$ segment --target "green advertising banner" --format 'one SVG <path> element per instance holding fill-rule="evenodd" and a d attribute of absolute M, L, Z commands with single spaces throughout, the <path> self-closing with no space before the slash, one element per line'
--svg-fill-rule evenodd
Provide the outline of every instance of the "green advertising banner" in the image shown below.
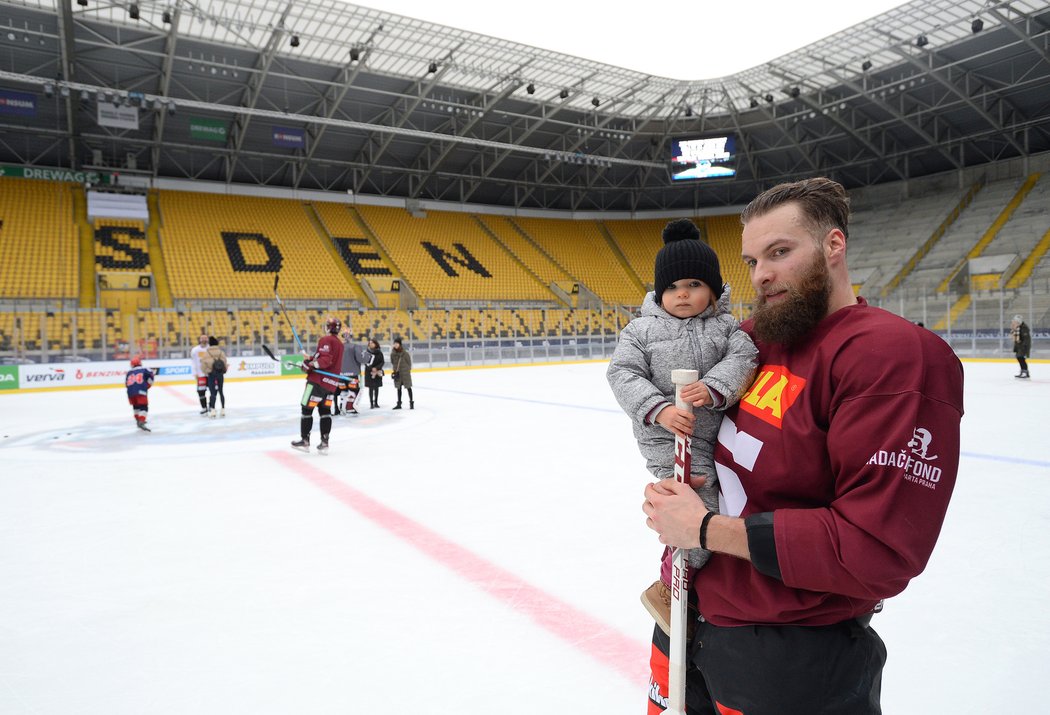
<path fill-rule="evenodd" d="M 0 367 L 0 390 L 19 389 L 19 376 L 18 371 L 19 369 L 17 365 L 5 365 Z"/>
<path fill-rule="evenodd" d="M 56 181 L 98 184 L 113 184 L 113 174 L 59 168 L 37 167 L 4 164 L 0 164 L 0 177 L 10 177 Z"/>
<path fill-rule="evenodd" d="M 228 123 L 222 120 L 218 120 L 198 117 L 189 117 L 191 139 L 219 142 L 223 143 L 226 142 L 228 133 Z"/>
<path fill-rule="evenodd" d="M 292 365 L 288 363 L 301 363 L 303 359 L 302 354 L 294 354 L 281 357 L 281 375 L 305 375 L 301 368 L 296 365 Z"/>

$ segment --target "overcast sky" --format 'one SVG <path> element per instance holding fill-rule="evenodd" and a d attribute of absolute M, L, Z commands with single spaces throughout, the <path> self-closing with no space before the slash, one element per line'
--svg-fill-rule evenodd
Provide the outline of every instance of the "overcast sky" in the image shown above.
<path fill-rule="evenodd" d="M 855 3 L 838 0 L 690 0 L 663 0 L 625 4 L 587 0 L 533 0 L 509 4 L 471 0 L 363 0 L 355 4 L 493 36 L 669 78 L 693 80 L 722 77 L 760 64 L 906 3 L 896 0 L 867 0 Z"/>

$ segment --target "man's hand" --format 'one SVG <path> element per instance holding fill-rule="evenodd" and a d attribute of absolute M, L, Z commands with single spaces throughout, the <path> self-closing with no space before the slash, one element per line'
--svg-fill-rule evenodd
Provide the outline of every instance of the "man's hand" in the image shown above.
<path fill-rule="evenodd" d="M 698 381 L 682 388 L 680 395 L 683 401 L 691 404 L 695 407 L 701 407 L 708 406 L 713 404 L 713 399 L 707 386 L 701 381 Z"/>
<path fill-rule="evenodd" d="M 685 438 L 693 436 L 692 435 L 695 418 L 691 411 L 678 409 L 676 406 L 671 405 L 662 409 L 657 415 L 655 419 L 656 423 L 678 436 Z"/>
<path fill-rule="evenodd" d="M 699 546 L 699 526 L 707 509 L 693 489 L 706 481 L 705 477 L 694 476 L 691 480 L 692 486 L 668 479 L 648 484 L 645 489 L 645 501 L 642 508 L 647 517 L 646 525 L 659 534 L 659 541 L 666 545 L 682 548 L 695 548 Z"/>

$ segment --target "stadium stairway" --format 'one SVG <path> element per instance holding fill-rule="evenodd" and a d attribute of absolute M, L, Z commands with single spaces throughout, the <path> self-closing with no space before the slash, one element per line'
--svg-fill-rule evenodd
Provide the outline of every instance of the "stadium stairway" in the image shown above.
<path fill-rule="evenodd" d="M 947 231 L 950 226 L 956 221 L 965 209 L 973 200 L 984 185 L 984 178 L 973 184 L 933 233 L 908 260 L 901 269 L 881 290 L 880 297 L 884 299 L 891 294 L 911 272 Z"/>
<path fill-rule="evenodd" d="M 979 257 L 983 252 L 993 241 L 1015 212 L 1038 181 L 1042 174 L 1036 173 L 1029 176 L 977 242 L 969 251 L 953 268 L 938 286 L 937 293 L 943 293 L 947 291 L 952 281 L 965 266 L 969 260 Z"/>
<path fill-rule="evenodd" d="M 95 308 L 97 299 L 96 282 L 95 243 L 94 232 L 87 217 L 87 204 L 86 195 L 82 187 L 71 187 L 74 212 L 74 218 L 77 228 L 79 255 L 79 288 L 78 292 L 80 308 Z"/>

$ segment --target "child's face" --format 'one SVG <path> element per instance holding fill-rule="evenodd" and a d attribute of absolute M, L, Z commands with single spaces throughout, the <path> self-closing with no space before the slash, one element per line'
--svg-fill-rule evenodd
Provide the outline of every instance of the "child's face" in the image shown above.
<path fill-rule="evenodd" d="M 689 318 L 701 314 L 714 300 L 713 293 L 709 286 L 699 279 L 685 278 L 671 283 L 664 291 L 661 298 L 661 306 L 668 313 L 679 318 Z"/>

